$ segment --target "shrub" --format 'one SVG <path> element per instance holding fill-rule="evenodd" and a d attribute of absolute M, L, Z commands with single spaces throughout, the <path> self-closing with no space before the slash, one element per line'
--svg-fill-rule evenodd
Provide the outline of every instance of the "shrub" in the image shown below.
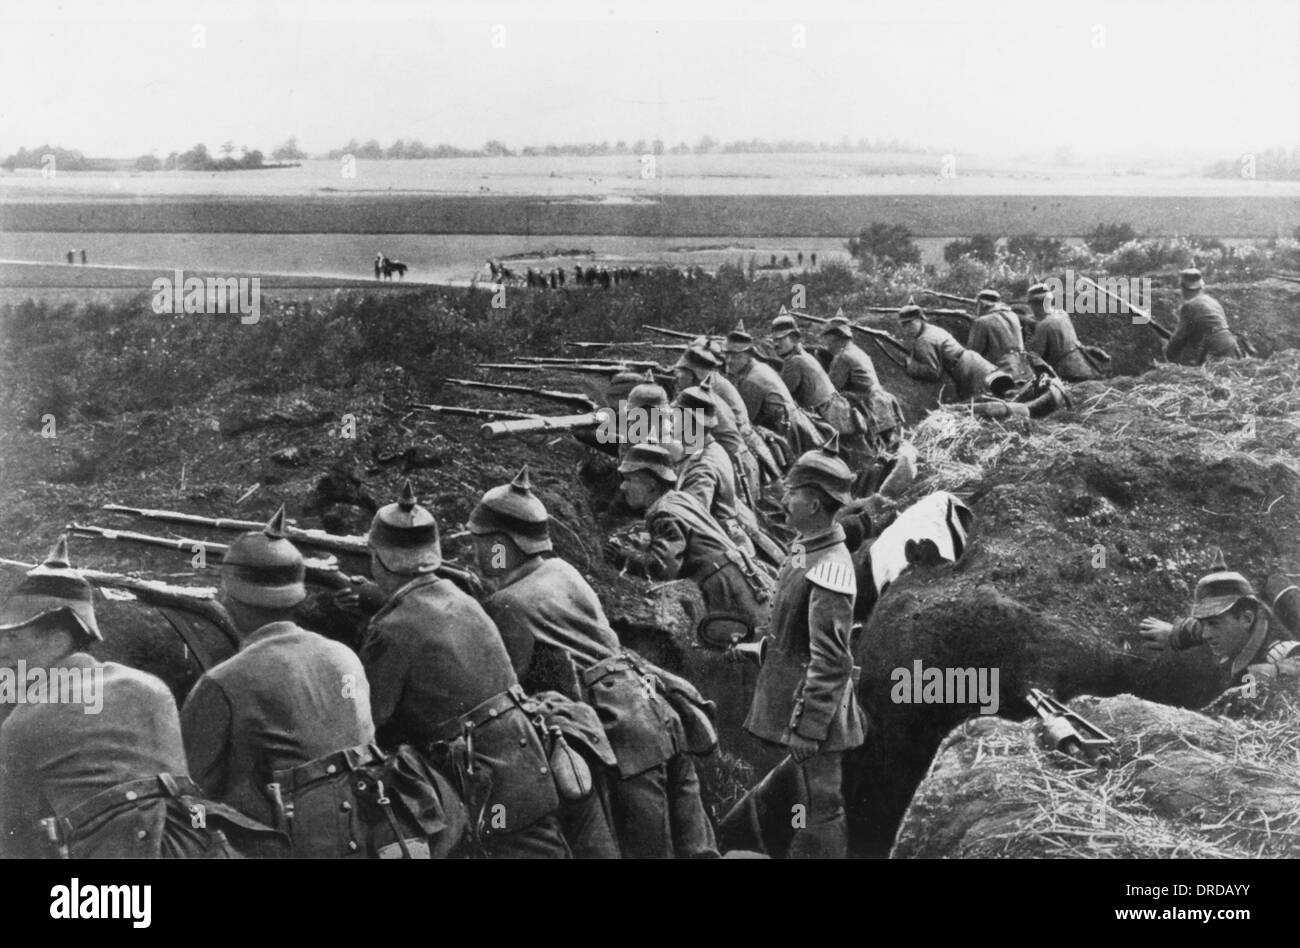
<path fill-rule="evenodd" d="M 846 246 L 852 257 L 861 261 L 866 269 L 870 271 L 881 265 L 919 264 L 921 259 L 920 249 L 911 238 L 910 232 L 905 226 L 873 223 L 861 231 L 858 237 L 849 239 Z"/>
<path fill-rule="evenodd" d="M 1102 254 L 1112 253 L 1123 244 L 1137 239 L 1138 234 L 1129 223 L 1118 224 L 1112 223 L 1099 225 L 1084 238 L 1089 249 L 1095 253 Z"/>
<path fill-rule="evenodd" d="M 966 256 L 987 264 L 994 264 L 998 258 L 998 238 L 994 236 L 985 234 L 978 234 L 968 238 L 963 238 L 952 241 L 946 245 L 943 252 L 945 262 L 952 265 Z"/>

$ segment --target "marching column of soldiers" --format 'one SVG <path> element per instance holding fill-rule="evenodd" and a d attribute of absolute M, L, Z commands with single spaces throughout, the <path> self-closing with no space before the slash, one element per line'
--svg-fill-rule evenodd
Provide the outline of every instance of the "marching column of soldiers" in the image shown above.
<path fill-rule="evenodd" d="M 356 650 L 296 624 L 295 611 L 306 599 L 306 560 L 286 534 L 283 507 L 262 530 L 241 534 L 222 558 L 219 602 L 239 642 L 234 654 L 205 671 L 179 708 L 167 687 L 153 675 L 87 654 L 101 640 L 90 582 L 71 565 L 64 538 L 0 606 L 0 666 L 101 676 L 102 714 L 59 703 L 18 704 L 0 723 L 0 855 L 399 858 L 695 858 L 719 856 L 714 816 L 706 806 L 695 758 L 717 750 L 716 705 L 694 685 L 623 646 L 589 581 L 553 550 L 549 515 L 524 468 L 511 482 L 488 489 L 468 516 L 476 563 L 490 590 L 480 601 L 445 575 L 438 522 L 406 481 L 397 500 L 377 510 L 366 536 L 375 604 Z M 739 324 L 717 346 L 701 338 L 675 364 L 676 402 L 650 377 L 627 371 L 613 377 L 607 401 L 619 414 L 648 413 L 655 423 L 615 446 L 622 498 L 644 522 L 645 539 L 611 538 L 602 552 L 634 577 L 693 582 L 705 605 L 695 633 L 733 663 L 759 666 L 742 728 L 797 770 L 808 817 L 785 856 L 843 857 L 847 847 L 841 780 L 843 755 L 866 739 L 851 640 L 861 594 L 851 551 L 865 533 L 854 504 L 873 514 L 889 507 L 911 477 L 887 487 L 908 463 L 903 415 L 844 318 L 825 321 L 826 366 L 806 350 L 795 318 L 782 314 L 771 323 L 772 356 Z M 909 376 L 934 381 L 949 376 L 961 396 L 1009 395 L 1035 356 L 1065 379 L 1091 377 L 1070 322 L 1039 283 L 1028 294 L 1036 321 L 1027 350 L 1019 322 L 991 291 L 982 294 L 970 344 L 964 347 L 911 303 L 898 311 Z M 1148 618 L 1140 630 L 1153 650 L 1207 644 L 1236 677 L 1300 658 L 1287 617 L 1300 617 L 1293 585 L 1278 585 L 1271 605 L 1221 562 L 1197 587 L 1191 618 L 1176 624 Z M 1183 273 L 1185 302 L 1169 354 L 1216 358 L 1238 351 L 1217 303 L 1205 296 L 1199 272 Z M 340 608 L 358 608 L 362 594 L 351 588 L 336 595 Z"/>

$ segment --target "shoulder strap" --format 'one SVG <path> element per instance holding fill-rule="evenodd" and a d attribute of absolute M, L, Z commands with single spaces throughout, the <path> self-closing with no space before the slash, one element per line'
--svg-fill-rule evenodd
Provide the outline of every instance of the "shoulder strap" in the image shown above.
<path fill-rule="evenodd" d="M 819 562 L 806 574 L 808 581 L 831 592 L 849 595 L 856 594 L 856 579 L 853 568 L 833 558 L 827 557 Z"/>

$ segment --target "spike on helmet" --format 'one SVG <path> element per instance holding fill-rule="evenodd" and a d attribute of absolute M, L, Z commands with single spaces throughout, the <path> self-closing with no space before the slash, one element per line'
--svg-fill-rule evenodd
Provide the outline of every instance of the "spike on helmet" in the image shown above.
<path fill-rule="evenodd" d="M 800 331 L 796 319 L 792 316 L 784 313 L 783 307 L 783 314 L 776 317 L 772 322 L 770 328 L 770 336 L 774 338 L 781 338 L 792 335 L 800 335 Z"/>
<path fill-rule="evenodd" d="M 908 303 L 900 309 L 897 315 L 897 319 L 901 322 L 913 319 L 926 319 L 925 314 L 922 308 L 914 302 L 914 298 L 910 297 Z"/>
<path fill-rule="evenodd" d="M 305 563 L 300 552 L 292 542 L 285 538 L 285 509 L 282 504 L 262 530 L 245 532 L 231 544 L 222 560 L 223 589 L 231 598 L 243 604 L 266 609 L 292 608 L 306 598 L 305 577 Z"/>
<path fill-rule="evenodd" d="M 641 378 L 641 382 L 631 389 L 627 398 L 628 408 L 642 408 L 652 406 L 666 407 L 668 403 L 668 396 L 664 388 L 657 384 L 653 371 L 648 368 Z"/>
<path fill-rule="evenodd" d="M 93 605 L 93 589 L 80 573 L 71 567 L 67 544 L 67 537 L 64 533 L 57 540 L 43 562 L 31 569 L 0 608 L 0 632 L 13 631 L 33 624 L 50 616 L 62 615 L 68 618 L 79 633 L 78 646 L 104 640 L 95 617 Z"/>
<path fill-rule="evenodd" d="M 499 533 L 507 534 L 525 554 L 533 555 L 552 550 L 553 546 L 549 534 L 549 515 L 544 505 L 533 492 L 526 464 L 509 484 L 499 486 L 487 491 L 471 513 L 468 523 L 469 532 L 477 536 Z"/>
<path fill-rule="evenodd" d="M 385 569 L 402 576 L 432 571 L 442 564 L 439 533 L 436 520 L 428 510 L 418 504 L 412 483 L 408 478 L 404 484 L 398 501 L 384 506 L 375 514 L 367 537 L 370 547 Z"/>
<path fill-rule="evenodd" d="M 694 343 L 688 347 L 674 365 L 673 369 L 686 369 L 701 375 L 706 375 L 720 367 L 720 361 L 707 347 L 707 339 L 701 344 Z"/>

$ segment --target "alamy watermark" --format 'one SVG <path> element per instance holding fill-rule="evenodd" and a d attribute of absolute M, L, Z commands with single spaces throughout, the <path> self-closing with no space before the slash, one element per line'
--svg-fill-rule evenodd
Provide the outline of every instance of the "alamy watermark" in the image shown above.
<path fill-rule="evenodd" d="M 103 706 L 103 666 L 85 668 L 69 668 L 65 667 L 47 668 L 39 666 L 29 668 L 24 660 L 18 660 L 15 667 L 0 667 L 0 706 L 30 704 L 81 704 L 84 714 L 99 714 Z"/>
<path fill-rule="evenodd" d="M 1044 283 L 1061 309 L 1070 314 L 1130 315 L 1133 326 L 1151 322 L 1150 311 L 1152 296 L 1152 282 L 1150 278 L 1103 277 L 1095 281 L 1067 269 L 1064 280 L 1054 277 L 1044 279 Z M 1140 314 L 1133 307 L 1145 311 Z"/>
<path fill-rule="evenodd" d="M 978 704 L 982 715 L 996 714 L 1000 706 L 999 689 L 999 668 L 924 667 L 921 660 L 915 660 L 911 669 L 904 667 L 895 668 L 890 675 L 893 686 L 889 695 L 895 704 Z"/>
<path fill-rule="evenodd" d="M 603 411 L 595 433 L 596 440 L 603 444 L 638 444 L 650 442 L 663 443 L 675 441 L 681 444 L 688 453 L 694 453 L 703 447 L 703 441 L 706 430 L 701 409 L 677 407 L 664 408 L 653 406 L 628 406 L 619 412 Z"/>
<path fill-rule="evenodd" d="M 199 314 L 239 314 L 241 323 L 245 325 L 256 324 L 260 319 L 260 277 L 254 277 L 185 277 L 183 270 L 174 270 L 174 277 L 158 277 L 152 283 L 152 309 L 158 315 Z"/>

